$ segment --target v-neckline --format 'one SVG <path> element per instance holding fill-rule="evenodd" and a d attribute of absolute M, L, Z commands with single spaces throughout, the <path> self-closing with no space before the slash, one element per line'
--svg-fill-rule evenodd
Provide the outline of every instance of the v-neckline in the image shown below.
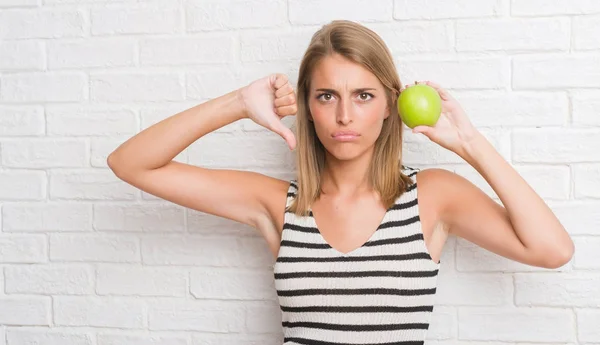
<path fill-rule="evenodd" d="M 353 254 L 364 247 L 373 240 L 374 237 L 383 225 L 389 213 L 398 202 L 400 198 L 399 196 L 390 207 L 386 210 L 377 227 L 371 234 L 366 241 L 359 246 L 345 253 L 333 247 L 325 238 L 321 232 L 318 224 L 313 210 L 311 205 L 308 209 L 318 234 L 321 240 L 327 245 L 328 249 L 332 250 L 338 255 L 344 256 L 348 256 Z"/>

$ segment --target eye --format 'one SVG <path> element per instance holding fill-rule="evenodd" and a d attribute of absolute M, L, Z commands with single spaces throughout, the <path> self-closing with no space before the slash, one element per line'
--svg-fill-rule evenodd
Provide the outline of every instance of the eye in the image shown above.
<path fill-rule="evenodd" d="M 359 95 L 360 100 L 367 101 L 374 97 L 373 95 L 369 93 L 364 92 Z M 363 95 L 367 95 L 371 98 L 366 99 L 361 96 L 365 96 Z"/>
<path fill-rule="evenodd" d="M 328 101 L 330 100 L 332 95 L 329 93 L 322 93 L 316 96 L 317 100 L 321 100 L 321 97 L 324 96 L 329 96 L 329 98 L 326 98 L 322 100 Z"/>

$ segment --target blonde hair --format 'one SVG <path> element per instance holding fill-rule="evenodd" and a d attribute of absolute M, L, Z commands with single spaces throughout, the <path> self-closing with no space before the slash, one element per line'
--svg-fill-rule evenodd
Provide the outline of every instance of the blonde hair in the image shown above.
<path fill-rule="evenodd" d="M 370 183 L 379 194 L 386 208 L 391 207 L 396 199 L 412 184 L 412 180 L 402 173 L 401 155 L 402 151 L 402 123 L 397 111 L 396 103 L 401 87 L 401 83 L 391 54 L 384 42 L 375 32 L 355 22 L 344 20 L 334 20 L 317 31 L 313 36 L 300 64 L 297 88 L 298 108 L 296 115 L 296 137 L 298 141 L 296 150 L 297 176 L 298 191 L 288 210 L 298 215 L 307 215 L 310 205 L 319 198 L 321 190 L 321 176 L 325 163 L 325 149 L 317 137 L 313 123 L 309 119 L 308 95 L 310 88 L 310 76 L 315 66 L 325 57 L 338 54 L 353 62 L 361 65 L 373 73 L 384 86 L 390 114 L 383 122 L 383 126 L 375 145 L 373 158 L 370 163 L 369 174 Z"/>

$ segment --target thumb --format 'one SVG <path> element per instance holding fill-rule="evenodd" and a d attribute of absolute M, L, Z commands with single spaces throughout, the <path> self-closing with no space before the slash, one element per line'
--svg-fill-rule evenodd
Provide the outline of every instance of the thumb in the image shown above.
<path fill-rule="evenodd" d="M 272 129 L 275 133 L 279 134 L 287 143 L 291 151 L 292 150 L 296 147 L 296 140 L 294 135 L 293 132 L 280 121 L 278 121 L 273 125 Z"/>
<path fill-rule="evenodd" d="M 418 133 L 424 134 L 425 135 L 429 137 L 429 135 L 431 131 L 431 127 L 422 125 L 424 126 L 417 126 L 412 129 L 412 132 L 417 134 Z"/>

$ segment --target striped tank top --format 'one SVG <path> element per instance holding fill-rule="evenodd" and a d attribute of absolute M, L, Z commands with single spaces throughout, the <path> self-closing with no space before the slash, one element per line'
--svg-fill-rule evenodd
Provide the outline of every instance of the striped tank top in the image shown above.
<path fill-rule="evenodd" d="M 425 245 L 418 212 L 416 175 L 419 170 L 402 166 L 402 171 L 414 181 L 386 212 L 381 223 L 371 237 L 360 247 L 347 253 L 342 253 L 331 247 L 318 230 L 311 211 L 308 216 L 297 216 L 286 209 L 280 247 L 274 266 L 274 281 L 282 314 L 282 324 L 285 344 L 328 345 L 356 344 L 367 345 L 422 345 L 425 341 L 432 311 L 440 264 L 433 261 Z M 297 180 L 290 180 L 287 201 L 289 207 L 297 192 Z"/>

